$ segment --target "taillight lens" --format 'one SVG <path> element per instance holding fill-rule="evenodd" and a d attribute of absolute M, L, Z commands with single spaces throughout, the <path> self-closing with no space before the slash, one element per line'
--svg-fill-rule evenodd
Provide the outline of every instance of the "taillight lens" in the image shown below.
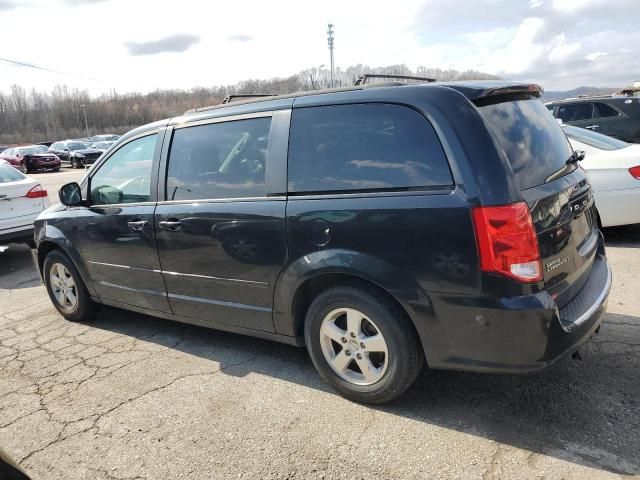
<path fill-rule="evenodd" d="M 48 192 L 39 184 L 29 190 L 25 196 L 28 198 L 41 198 L 46 197 L 48 196 Z"/>
<path fill-rule="evenodd" d="M 529 210 L 525 201 L 512 204 L 497 206 L 485 206 L 472 208 L 472 214 L 479 254 L 481 269 L 486 272 L 494 272 L 522 282 L 532 283 L 542 280 L 542 273 L 541 262 L 537 238 Z"/>
<path fill-rule="evenodd" d="M 640 180 L 640 164 L 639 166 L 635 166 L 629 169 L 629 173 L 635 178 Z"/>

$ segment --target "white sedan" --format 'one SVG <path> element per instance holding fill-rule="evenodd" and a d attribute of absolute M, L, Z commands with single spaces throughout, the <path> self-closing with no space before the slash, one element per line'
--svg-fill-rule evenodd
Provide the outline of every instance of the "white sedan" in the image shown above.
<path fill-rule="evenodd" d="M 600 216 L 601 223 L 603 227 L 640 223 L 640 144 L 630 144 L 617 139 L 584 129 L 573 126 L 565 125 L 563 128 L 574 150 L 583 150 L 586 155 L 581 165 L 588 173 L 594 191 L 596 206 Z"/>
<path fill-rule="evenodd" d="M 33 239 L 33 223 L 39 213 L 49 207 L 49 201 L 47 191 L 35 180 L 28 177 L 13 167 L 6 161 L 0 159 L 0 245 L 12 242 L 24 242 L 31 243 Z"/>

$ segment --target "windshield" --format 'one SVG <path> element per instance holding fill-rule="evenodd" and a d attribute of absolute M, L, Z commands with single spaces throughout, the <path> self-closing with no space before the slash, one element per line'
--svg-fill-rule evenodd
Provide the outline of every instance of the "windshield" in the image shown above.
<path fill-rule="evenodd" d="M 567 161 L 572 153 L 571 147 L 559 124 L 542 102 L 537 99 L 524 99 L 480 106 L 479 110 L 506 156 L 522 189 L 538 186 L 569 172 L 576 168 L 575 164 L 567 165 Z"/>
<path fill-rule="evenodd" d="M 621 149 L 630 146 L 630 144 L 620 140 L 592 131 L 574 126 L 567 125 L 563 127 L 566 134 L 569 138 L 580 142 L 595 148 L 608 151 Z"/>
<path fill-rule="evenodd" d="M 69 150 L 73 151 L 85 149 L 87 148 L 87 145 L 79 142 L 71 142 L 67 143 L 67 148 L 68 146 Z"/>
<path fill-rule="evenodd" d="M 0 160 L 0 184 L 5 183 L 17 181 L 25 179 L 26 177 L 16 169 L 8 164 Z"/>
<path fill-rule="evenodd" d="M 37 146 L 26 147 L 18 149 L 21 154 L 24 155 L 38 154 L 43 153 L 47 153 L 49 149 L 45 146 L 41 145 L 37 145 Z"/>

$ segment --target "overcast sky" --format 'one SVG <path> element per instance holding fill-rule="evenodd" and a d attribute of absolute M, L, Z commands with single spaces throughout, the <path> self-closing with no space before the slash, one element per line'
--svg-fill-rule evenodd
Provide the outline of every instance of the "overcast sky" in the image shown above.
<path fill-rule="evenodd" d="M 302 69 L 329 63 L 325 29 L 328 22 L 335 24 L 336 65 L 344 67 L 359 63 L 377 66 L 404 63 L 413 68 L 419 65 L 465 70 L 474 69 L 514 79 L 540 82 L 547 90 L 568 89 L 582 85 L 599 86 L 623 86 L 640 79 L 640 58 L 636 51 L 640 41 L 638 0 L 421 0 L 371 1 L 324 0 L 320 2 L 263 0 L 0 0 L 0 57 L 45 67 L 76 76 L 47 72 L 0 62 L 0 90 L 6 92 L 12 83 L 49 90 L 58 83 L 89 89 L 93 94 L 112 89 L 122 92 L 228 84 L 244 79 L 292 75 Z"/>

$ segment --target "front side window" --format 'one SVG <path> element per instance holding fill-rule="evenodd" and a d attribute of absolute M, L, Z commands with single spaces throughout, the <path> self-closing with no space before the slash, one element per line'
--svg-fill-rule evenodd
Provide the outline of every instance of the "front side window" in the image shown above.
<path fill-rule="evenodd" d="M 177 129 L 174 133 L 169 156 L 166 187 L 166 200 L 216 199 L 266 196 L 265 178 L 267 154 L 271 121 L 271 117 L 265 117 L 188 127 Z"/>
<path fill-rule="evenodd" d="M 115 204 L 146 202 L 150 201 L 151 183 L 151 173 L 154 153 L 157 137 L 157 133 L 131 141 L 120 148 L 102 164 L 90 181 L 90 199 L 92 205 Z"/>
<path fill-rule="evenodd" d="M 409 108 L 391 104 L 355 104 L 300 108 L 293 111 L 288 158 L 288 192 L 342 192 L 377 189 L 388 190 L 447 186 L 453 183 L 446 156 L 433 128 L 424 116 Z"/>
<path fill-rule="evenodd" d="M 578 103 L 572 104 L 562 105 L 558 107 L 558 111 L 556 117 L 561 119 L 564 122 L 569 122 L 592 119 L 593 113 L 593 107 L 591 103 Z"/>

